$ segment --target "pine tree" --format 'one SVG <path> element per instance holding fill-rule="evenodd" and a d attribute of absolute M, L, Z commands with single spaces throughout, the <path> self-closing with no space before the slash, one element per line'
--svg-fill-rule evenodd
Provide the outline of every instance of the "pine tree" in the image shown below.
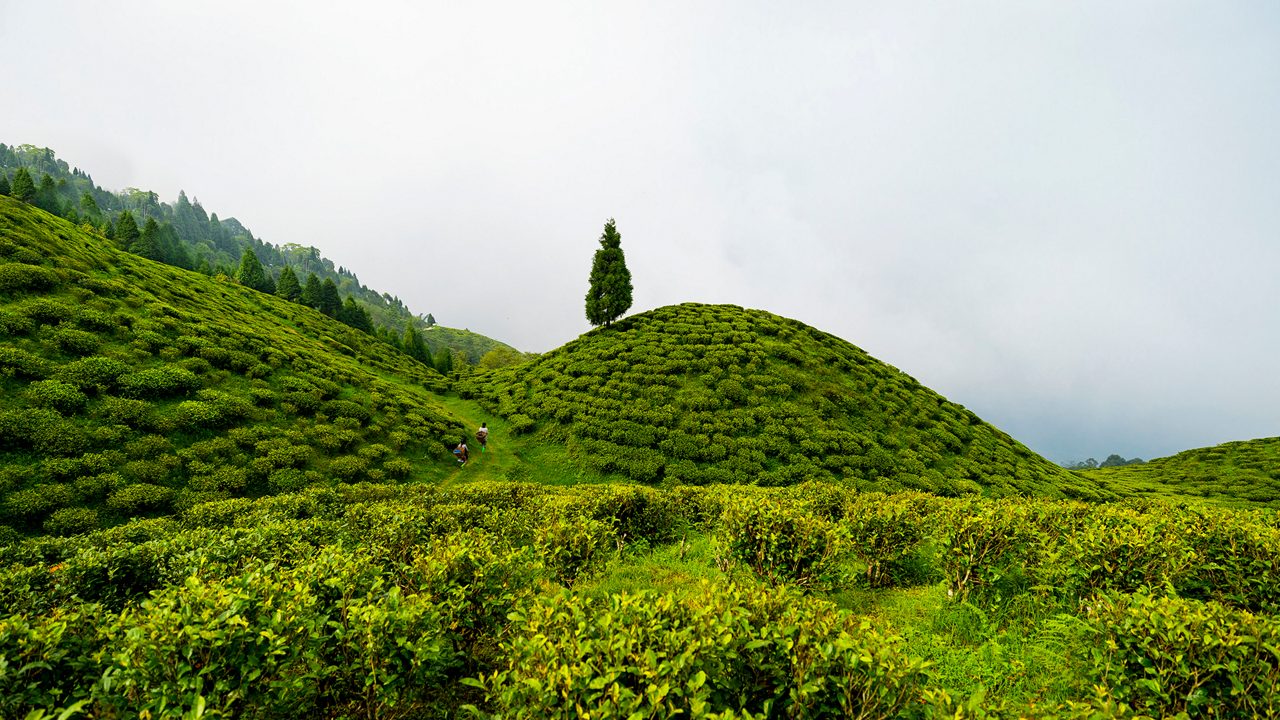
<path fill-rule="evenodd" d="M 135 254 L 151 260 L 160 261 L 164 259 L 161 249 L 159 236 L 160 228 L 154 218 L 148 217 L 136 241 L 128 249 Z"/>
<path fill-rule="evenodd" d="M 320 305 L 318 309 L 324 314 L 337 319 L 342 308 L 342 301 L 335 284 L 332 279 L 326 278 L 321 285 L 320 300 Z"/>
<path fill-rule="evenodd" d="M 428 327 L 432 327 L 436 325 L 436 320 L 432 314 L 428 313 L 425 321 L 427 326 Z"/>
<path fill-rule="evenodd" d="M 7 174 L 3 172 L 0 172 L 0 196 L 8 196 L 11 191 L 11 186 Z"/>
<path fill-rule="evenodd" d="M 266 284 L 265 274 L 262 265 L 252 249 L 246 248 L 242 255 L 239 267 L 235 274 L 235 278 L 241 285 L 265 292 Z"/>
<path fill-rule="evenodd" d="M 315 309 L 319 309 L 321 305 L 321 300 L 322 286 L 317 276 L 313 273 L 309 273 L 305 284 L 302 289 L 299 299 L 299 303 Z"/>
<path fill-rule="evenodd" d="M 620 245 L 621 236 L 616 229 L 614 219 L 609 219 L 606 223 L 600 241 L 601 247 L 595 253 L 589 280 L 590 286 L 586 298 L 586 317 L 593 326 L 608 325 L 624 314 L 632 305 L 632 292 L 631 275 L 625 264 L 625 258 Z"/>
<path fill-rule="evenodd" d="M 19 167 L 15 173 L 11 184 L 10 195 L 20 201 L 29 203 L 33 201 L 36 195 L 36 186 L 28 170 L 24 167 Z"/>
<path fill-rule="evenodd" d="M 121 213 L 115 224 L 114 235 L 114 240 L 121 249 L 129 250 L 140 237 L 140 232 L 136 223 L 130 211 L 126 210 Z"/>
<path fill-rule="evenodd" d="M 357 302 L 352 295 L 347 295 L 340 311 L 339 319 L 347 325 L 367 333 L 372 333 L 373 329 L 372 321 L 368 311 Z"/>
<path fill-rule="evenodd" d="M 411 357 L 421 362 L 430 362 L 430 356 L 422 340 L 421 335 L 411 321 L 407 322 L 403 336 L 402 345 L 405 352 Z"/>
<path fill-rule="evenodd" d="M 33 204 L 49 213 L 61 215 L 61 204 L 58 197 L 57 183 L 50 174 L 44 174 L 36 192 Z"/>
<path fill-rule="evenodd" d="M 291 267 L 286 265 L 281 272 L 277 287 L 276 294 L 280 297 L 292 302 L 298 302 L 302 293 L 302 289 L 296 274 Z"/>

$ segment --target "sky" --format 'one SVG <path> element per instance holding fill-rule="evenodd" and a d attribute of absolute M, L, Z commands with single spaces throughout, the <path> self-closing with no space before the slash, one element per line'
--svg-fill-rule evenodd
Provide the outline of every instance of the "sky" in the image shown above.
<path fill-rule="evenodd" d="M 736 304 L 794 318 L 848 340 L 974 412 L 1052 460 L 1164 456 L 1189 448 L 1280 434 L 1280 4 L 1272 2 L 689 2 L 316 2 L 0 0 L 0 39 L 5 69 L 0 91 L 0 143 L 46 145 L 108 189 L 144 188 L 172 203 L 181 189 L 221 217 L 236 217 L 266 242 L 312 245 L 376 290 L 397 295 L 413 310 L 531 351 L 550 351 L 589 330 L 583 308 L 590 266 L 605 220 L 615 218 L 635 289 L 632 313 L 686 301 Z"/>

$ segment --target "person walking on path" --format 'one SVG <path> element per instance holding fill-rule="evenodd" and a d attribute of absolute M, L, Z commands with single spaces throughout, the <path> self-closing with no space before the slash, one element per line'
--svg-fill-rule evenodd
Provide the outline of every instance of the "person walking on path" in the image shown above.
<path fill-rule="evenodd" d="M 480 445 L 482 452 L 486 451 L 487 439 L 489 432 L 487 428 L 487 423 L 482 423 L 480 428 L 477 430 L 475 435 L 477 440 Z"/>
<path fill-rule="evenodd" d="M 460 466 L 465 466 L 468 459 L 468 449 L 464 439 L 463 439 L 453 451 L 458 458 L 458 462 Z"/>

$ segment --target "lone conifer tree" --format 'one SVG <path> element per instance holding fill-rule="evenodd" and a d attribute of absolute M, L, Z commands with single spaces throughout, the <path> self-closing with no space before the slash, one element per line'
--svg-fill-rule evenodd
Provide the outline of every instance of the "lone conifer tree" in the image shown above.
<path fill-rule="evenodd" d="M 631 275 L 625 264 L 625 258 L 620 245 L 621 236 L 616 229 L 614 219 L 609 219 L 606 223 L 600 241 L 601 247 L 595 253 L 589 280 L 590 286 L 586 298 L 586 317 L 593 326 L 603 325 L 607 326 L 626 312 L 632 304 L 632 292 Z"/>

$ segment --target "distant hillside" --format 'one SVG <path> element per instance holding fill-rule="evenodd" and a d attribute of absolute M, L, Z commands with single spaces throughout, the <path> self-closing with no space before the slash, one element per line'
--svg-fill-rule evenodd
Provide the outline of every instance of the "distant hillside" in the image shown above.
<path fill-rule="evenodd" d="M 104 238 L 23 203 L 0 196 L 0 406 L 0 545 L 12 531 L 74 533 L 133 517 L 168 513 L 206 500 L 262 495 L 337 481 L 430 478 L 452 466 L 447 448 L 466 432 L 462 423 L 441 407 L 430 391 L 445 388 L 445 378 L 386 344 L 307 308 L 236 284 L 157 263 L 120 251 Z"/>
<path fill-rule="evenodd" d="M 1280 437 L 1226 443 L 1211 447 L 1188 450 L 1169 457 L 1157 459 L 1141 464 L 1084 471 L 1084 475 L 1117 493 L 1127 496 L 1146 496 L 1210 501 L 1219 504 L 1263 504 L 1280 508 Z"/>
<path fill-rule="evenodd" d="M 377 336 L 398 347 L 407 323 L 421 330 L 435 325 L 435 319 L 426 313 L 414 314 L 396 295 L 371 289 L 361 284 L 356 274 L 322 256 L 317 248 L 292 243 L 274 244 L 260 240 L 235 217 L 219 218 L 217 213 L 207 213 L 198 199 L 192 200 L 182 191 L 174 204 L 161 202 L 155 192 L 130 188 L 115 193 L 96 186 L 90 174 L 59 159 L 51 149 L 28 145 L 12 146 L 0 144 L 0 185 L 11 184 L 19 168 L 25 169 L 35 185 L 29 203 L 77 224 L 90 224 L 110 238 L 123 213 L 127 212 L 139 229 L 149 217 L 158 223 L 157 244 L 153 259 L 208 275 L 234 276 L 244 250 L 251 248 L 275 283 L 286 266 L 291 267 L 303 282 L 311 272 L 321 281 L 332 279 L 341 297 L 352 296 L 369 314 Z M 479 334 L 436 326 L 438 330 L 425 337 L 433 353 L 445 348 L 456 350 L 473 365 L 491 350 L 511 350 L 510 346 Z"/>
<path fill-rule="evenodd" d="M 916 488 L 939 493 L 1024 494 L 1103 498 L 1095 484 L 1044 459 L 976 416 L 845 341 L 795 321 L 740 307 L 687 304 L 654 310 L 596 330 L 527 364 L 477 375 L 458 386 L 519 427 L 566 444 L 583 466 L 645 482 L 792 484 L 807 480 L 849 479 L 864 489 Z"/>

